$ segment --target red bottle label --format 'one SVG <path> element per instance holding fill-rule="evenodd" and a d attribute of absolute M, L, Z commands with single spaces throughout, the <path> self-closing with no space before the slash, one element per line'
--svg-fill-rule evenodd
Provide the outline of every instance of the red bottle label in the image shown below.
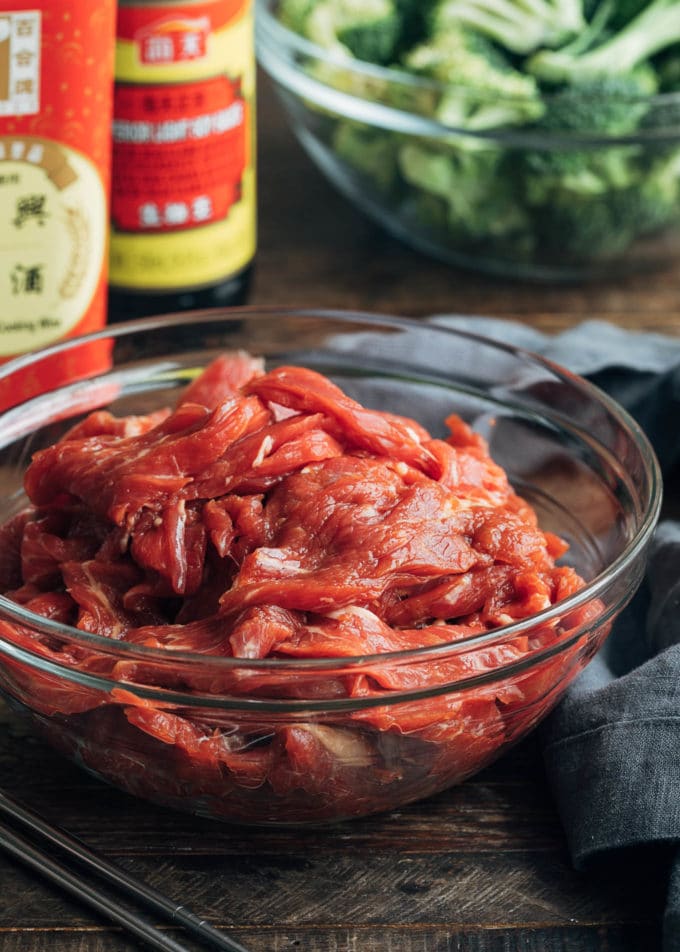
<path fill-rule="evenodd" d="M 123 0 L 118 11 L 115 96 L 114 100 L 110 283 L 120 289 L 162 292 L 203 287 L 223 280 L 247 265 L 255 251 L 254 97 L 255 87 L 252 10 L 250 0 L 207 0 L 157 3 Z"/>
<path fill-rule="evenodd" d="M 240 199 L 240 185 L 246 166 L 247 105 L 236 82 L 223 76 L 199 82 L 174 86 L 162 85 L 136 86 L 120 84 L 116 89 L 114 111 L 114 166 L 111 215 L 114 226 L 121 231 L 158 232 L 195 227 L 225 218 L 233 204 Z"/>
<path fill-rule="evenodd" d="M 100 0 L 95 4 L 56 0 L 41 4 L 33 0 L 10 0 L 0 11 L 0 219 L 4 224 L 0 240 L 0 361 L 102 327 L 105 322 L 109 167 L 115 12 L 115 0 Z M 32 369 L 0 382 L 0 409 L 107 366 L 106 346 L 92 345 L 41 363 L 39 380 Z"/>

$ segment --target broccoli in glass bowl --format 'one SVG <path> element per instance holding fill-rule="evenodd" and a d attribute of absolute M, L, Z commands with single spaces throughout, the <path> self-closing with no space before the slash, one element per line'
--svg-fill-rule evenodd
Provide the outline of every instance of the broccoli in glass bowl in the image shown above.
<path fill-rule="evenodd" d="M 573 279 L 611 274 L 668 263 L 680 253 L 680 0 L 376 0 L 258 0 L 258 49 L 261 63 L 275 82 L 301 143 L 338 189 L 393 233 L 420 249 L 452 263 L 512 276 L 542 279 Z"/>

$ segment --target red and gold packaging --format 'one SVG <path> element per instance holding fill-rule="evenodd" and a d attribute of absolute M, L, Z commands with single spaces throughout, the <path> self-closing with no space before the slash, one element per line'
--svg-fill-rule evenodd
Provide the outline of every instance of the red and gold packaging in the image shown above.
<path fill-rule="evenodd" d="M 115 43 L 115 2 L 73 3 L 68 0 L 50 0 L 41 4 L 27 0 L 10 0 L 0 14 L 0 275 L 2 307 L 0 314 L 0 361 L 46 346 L 64 338 L 102 328 L 106 315 L 107 245 L 113 62 Z M 94 370 L 102 361 L 102 347 L 94 347 L 78 353 L 78 367 L 67 358 L 55 357 L 36 380 L 27 371 L 9 384 L 0 381 L 0 409 Z"/>
<path fill-rule="evenodd" d="M 254 257 L 256 237 L 255 210 L 254 125 L 255 74 L 252 0 L 120 0 L 118 15 L 113 137 L 110 282 L 112 288 L 149 294 L 187 291 L 214 286 L 247 267 Z"/>

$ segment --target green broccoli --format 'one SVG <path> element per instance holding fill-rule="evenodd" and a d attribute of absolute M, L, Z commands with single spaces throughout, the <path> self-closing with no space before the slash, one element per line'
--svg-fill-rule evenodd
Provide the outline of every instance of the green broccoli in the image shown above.
<path fill-rule="evenodd" d="M 572 262 L 608 259 L 620 255 L 637 239 L 667 226 L 680 218 L 678 170 L 662 169 L 624 187 L 593 194 L 587 197 L 580 193 L 576 195 L 568 188 L 552 195 L 550 202 L 534 209 L 534 223 L 539 244 L 549 255 L 557 253 Z"/>
<path fill-rule="evenodd" d="M 376 128 L 347 120 L 339 122 L 334 132 L 332 143 L 334 150 L 340 159 L 347 163 L 375 185 L 379 191 L 385 193 L 390 191 L 394 185 L 397 177 L 397 139 L 393 134 Z"/>
<path fill-rule="evenodd" d="M 445 199 L 414 186 L 400 206 L 401 213 L 405 219 L 413 221 L 417 227 L 423 227 L 430 233 L 433 238 L 446 237 L 448 229 L 448 206 Z"/>
<path fill-rule="evenodd" d="M 306 35 L 306 23 L 318 0 L 280 0 L 278 7 L 278 18 L 282 24 L 291 30 L 301 35 Z"/>
<path fill-rule="evenodd" d="M 394 0 L 396 8 L 401 18 L 401 34 L 399 46 L 400 51 L 405 51 L 423 40 L 426 36 L 429 14 L 435 0 Z"/>
<path fill-rule="evenodd" d="M 564 131 L 591 135 L 621 136 L 633 133 L 649 107 L 648 98 L 658 91 L 658 80 L 655 72 L 648 64 L 643 64 L 630 73 L 613 75 L 602 75 L 578 81 L 552 96 L 549 109 L 541 121 L 541 126 L 554 132 Z"/>
<path fill-rule="evenodd" d="M 547 177 L 528 178 L 526 183 L 527 197 L 540 247 L 549 255 L 559 254 L 572 261 L 604 260 L 622 254 L 635 239 L 654 232 L 680 220 L 680 152 L 653 160 L 647 155 L 626 154 L 623 146 L 599 156 L 599 166 L 594 154 L 592 167 L 576 175 L 567 175 L 551 180 Z"/>
<path fill-rule="evenodd" d="M 638 233 L 643 234 L 659 230 L 674 221 L 680 220 L 680 150 L 676 149 L 655 162 L 651 168 L 645 170 L 636 193 L 637 199 L 637 213 Z"/>
<path fill-rule="evenodd" d="M 680 45 L 667 51 L 664 55 L 660 57 L 657 66 L 659 77 L 660 90 L 663 92 L 676 92 L 680 93 Z"/>
<path fill-rule="evenodd" d="M 537 118 L 543 110 L 536 81 L 514 69 L 500 51 L 480 35 L 463 27 L 455 27 L 412 49 L 403 59 L 404 66 L 413 73 L 430 78 L 448 87 L 443 93 L 435 110 L 435 117 L 440 121 L 455 128 L 476 131 L 523 123 Z"/>
<path fill-rule="evenodd" d="M 598 12 L 607 1 L 608 0 L 583 0 L 583 14 L 586 21 L 589 22 Z"/>
<path fill-rule="evenodd" d="M 401 31 L 401 20 L 394 9 L 390 10 L 376 10 L 374 18 L 355 22 L 349 21 L 338 29 L 338 39 L 358 59 L 382 65 L 390 63 L 394 55 Z M 376 7 L 389 5 L 375 3 Z"/>
<path fill-rule="evenodd" d="M 553 259 L 558 256 L 563 261 L 573 263 L 603 261 L 618 256 L 630 246 L 637 232 L 637 226 L 634 220 L 634 193 L 630 188 L 602 194 L 594 194 L 587 198 L 580 194 L 576 196 L 566 187 L 563 192 L 553 195 L 549 204 L 539 206 L 534 211 L 533 220 L 538 243 L 544 256 Z"/>
<path fill-rule="evenodd" d="M 503 158 L 502 150 L 491 148 L 474 152 L 450 149 L 445 153 L 435 145 L 430 147 L 427 143 L 412 142 L 402 146 L 399 152 L 399 170 L 406 183 L 430 197 L 424 207 L 434 224 L 445 225 L 449 235 L 475 240 L 486 239 L 498 239 L 510 235 L 527 233 L 528 216 L 518 201 L 510 179 L 500 173 L 499 164 Z"/>
<path fill-rule="evenodd" d="M 526 64 L 527 70 L 541 80 L 556 83 L 572 83 L 592 76 L 629 74 L 656 53 L 680 41 L 680 2 L 676 0 L 653 0 L 620 30 L 584 52 L 568 48 L 560 50 L 542 50 L 530 58 Z"/>
<path fill-rule="evenodd" d="M 542 47 L 557 47 L 582 31 L 585 25 L 581 0 L 440 0 L 431 14 L 431 34 L 435 37 L 453 27 L 462 25 L 475 30 L 514 53 L 525 55 Z"/>
<path fill-rule="evenodd" d="M 676 143 L 680 117 L 680 79 L 680 0 L 279 0 L 280 21 L 337 56 L 310 61 L 308 72 L 330 87 L 398 109 L 436 119 L 449 130 L 434 138 L 420 138 L 346 119 L 329 111 L 323 137 L 340 161 L 351 167 L 379 201 L 390 202 L 413 230 L 458 253 L 506 262 L 575 265 L 604 262 L 623 254 L 636 239 L 680 221 L 680 149 Z M 353 70 L 353 59 L 396 66 L 425 81 L 414 82 L 374 70 Z M 488 137 L 497 128 L 510 130 L 503 144 Z M 672 94 L 661 101 L 649 101 L 657 92 Z"/>
<path fill-rule="evenodd" d="M 671 96 L 667 97 L 660 97 L 649 109 L 642 118 L 640 124 L 640 130 L 646 134 L 651 133 L 644 146 L 649 150 L 653 149 L 656 153 L 665 155 L 678 149 L 678 131 L 680 127 L 680 96 Z"/>
<path fill-rule="evenodd" d="M 619 143 L 604 145 L 601 141 L 574 143 L 574 135 L 600 131 L 604 139 L 616 130 L 622 135 L 633 130 L 640 119 L 640 110 L 623 101 L 620 105 L 603 97 L 613 79 L 603 78 L 562 91 L 535 128 L 550 130 L 550 147 L 542 151 L 538 146 L 517 154 L 517 166 L 523 181 L 526 202 L 531 207 L 565 207 L 561 217 L 571 213 L 578 216 L 577 205 L 582 204 L 593 212 L 592 232 L 604 221 L 608 195 L 614 191 L 620 192 L 638 186 L 639 178 L 640 148 L 634 144 Z M 555 148 L 555 136 L 564 131 L 562 148 Z M 596 116 L 601 128 L 590 129 L 588 122 Z M 587 89 L 593 97 L 582 95 Z M 602 94 L 601 99 L 596 96 L 598 89 Z"/>
<path fill-rule="evenodd" d="M 533 193 L 549 191 L 562 176 L 585 183 L 586 190 L 591 191 L 593 182 L 605 182 L 608 188 L 614 181 L 618 185 L 625 183 L 628 157 L 637 153 L 632 146 L 607 147 L 600 142 L 592 145 L 578 143 L 578 136 L 605 138 L 628 135 L 637 129 L 649 107 L 644 98 L 656 90 L 655 74 L 647 67 L 639 67 L 635 73 L 622 76 L 603 76 L 585 80 L 554 94 L 545 113 L 535 124 L 534 129 L 546 131 L 549 146 L 542 150 L 539 146 L 525 151 L 521 163 L 530 179 Z M 562 147 L 558 149 L 555 140 L 562 137 Z"/>
<path fill-rule="evenodd" d="M 524 196 L 529 206 L 549 205 L 566 194 L 571 202 L 587 201 L 608 193 L 612 190 L 625 188 L 637 181 L 636 151 L 630 147 L 618 146 L 605 149 L 597 148 L 591 150 L 559 153 L 552 156 L 544 156 L 540 153 L 529 152 L 517 166 L 525 172 L 524 183 Z M 545 164 L 539 166 L 541 156 Z"/>
<path fill-rule="evenodd" d="M 527 150 L 520 161 L 527 203 L 532 209 L 540 246 L 553 253 L 562 253 L 575 262 L 619 256 L 637 237 L 671 222 L 677 213 L 677 176 L 666 167 L 661 148 L 617 141 L 661 119 L 658 107 L 650 107 L 649 97 L 658 92 L 659 76 L 645 57 L 621 59 L 621 67 L 592 68 L 593 57 L 599 55 L 601 67 L 605 60 L 600 53 L 616 39 L 601 40 L 602 27 L 612 9 L 599 8 L 600 24 L 593 19 L 591 35 L 586 39 L 582 37 L 555 54 L 546 51 L 530 59 L 529 66 L 539 73 L 536 64 L 557 56 L 579 66 L 558 76 L 552 72 L 550 78 L 568 84 L 552 94 L 545 114 L 534 126 L 549 133 L 551 148 Z M 564 132 L 563 148 L 555 150 L 554 141 Z M 645 9 L 660 9 L 665 0 L 656 0 Z M 676 1 L 675 19 L 680 18 L 680 5 Z M 601 45 L 592 47 L 593 36 Z M 579 143 L 579 137 L 592 140 Z"/>
<path fill-rule="evenodd" d="M 612 8 L 610 17 L 608 22 L 611 27 L 616 30 L 620 29 L 640 14 L 648 4 L 650 0 L 616 0 Z"/>
<path fill-rule="evenodd" d="M 641 129 L 648 131 L 655 130 L 654 147 L 666 155 L 678 150 L 678 130 L 680 130 L 680 45 L 666 51 L 655 63 L 659 82 L 659 92 L 663 94 L 650 107 L 640 122 Z M 658 140 L 665 137 L 664 143 Z"/>
<path fill-rule="evenodd" d="M 297 30 L 323 48 L 349 53 L 357 59 L 382 65 L 387 64 L 393 59 L 401 31 L 401 19 L 393 0 L 319 0 L 313 3 L 305 16 L 296 18 Z M 295 0 L 296 5 L 304 5 L 305 0 Z M 292 15 L 288 16 L 292 27 Z"/>
<path fill-rule="evenodd" d="M 512 228 L 503 228 L 503 217 L 493 217 L 494 230 L 471 234 L 451 217 L 447 203 L 444 199 L 414 187 L 399 204 L 402 218 L 417 235 L 423 234 L 425 241 L 420 243 L 422 247 L 439 256 L 463 265 L 468 258 L 490 265 L 490 270 L 495 270 L 490 260 L 495 258 L 504 271 L 509 260 L 513 270 L 518 263 L 529 263 L 535 258 L 535 239 L 525 215 L 516 219 L 517 205 L 510 209 Z M 427 249 L 428 238 L 431 245 Z"/>

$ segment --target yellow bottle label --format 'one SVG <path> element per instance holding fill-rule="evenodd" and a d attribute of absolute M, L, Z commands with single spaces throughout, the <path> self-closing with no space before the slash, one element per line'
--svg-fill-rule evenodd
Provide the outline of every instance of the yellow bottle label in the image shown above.
<path fill-rule="evenodd" d="M 200 288 L 220 281 L 244 268 L 254 256 L 256 246 L 254 140 L 255 77 L 252 8 L 247 0 L 209 0 L 199 3 L 138 5 L 133 3 L 119 7 L 113 135 L 113 174 L 111 212 L 110 284 L 118 288 L 151 292 Z"/>
<path fill-rule="evenodd" d="M 0 357 L 33 350 L 62 338 L 80 322 L 88 309 L 99 283 L 106 251 L 106 196 L 99 172 L 91 160 L 60 142 L 34 136 L 0 135 L 0 221 L 5 222 L 0 239 L 0 279 L 4 284 L 0 317 Z"/>

